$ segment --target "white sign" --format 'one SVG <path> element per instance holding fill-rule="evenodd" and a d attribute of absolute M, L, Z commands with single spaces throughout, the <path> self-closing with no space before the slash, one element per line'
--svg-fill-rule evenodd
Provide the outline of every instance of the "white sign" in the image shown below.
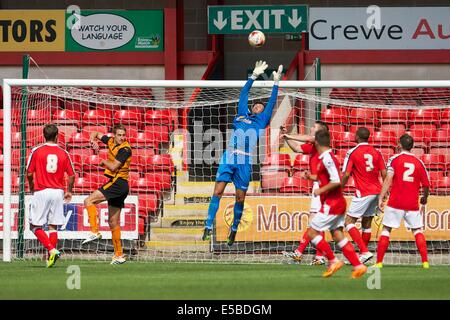
<path fill-rule="evenodd" d="M 373 49 L 377 50 L 394 49 L 423 49 L 427 50 L 440 49 L 450 49 L 450 7 L 380 7 L 373 6 L 369 7 L 329 8 L 310 8 L 309 37 L 310 50 L 358 50 Z"/>
<path fill-rule="evenodd" d="M 71 29 L 72 38 L 80 45 L 90 49 L 103 50 L 108 50 L 121 47 L 128 43 L 134 37 L 135 31 L 133 24 L 126 19 L 120 16 L 112 14 L 94 14 L 86 16 L 81 16 L 79 25 L 75 28 Z"/>

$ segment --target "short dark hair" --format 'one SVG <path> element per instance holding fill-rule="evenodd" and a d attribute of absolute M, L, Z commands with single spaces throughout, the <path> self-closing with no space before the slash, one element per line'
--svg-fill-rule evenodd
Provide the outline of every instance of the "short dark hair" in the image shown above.
<path fill-rule="evenodd" d="M 330 133 L 326 130 L 320 130 L 315 133 L 315 141 L 319 144 L 317 145 L 328 147 L 330 146 Z"/>
<path fill-rule="evenodd" d="M 126 132 L 126 129 L 124 125 L 120 124 L 115 124 L 117 125 L 114 125 L 112 132 L 113 130 L 113 134 L 116 134 L 117 130 L 122 130 Z"/>
<path fill-rule="evenodd" d="M 358 137 L 362 140 L 366 142 L 367 142 L 370 136 L 370 131 L 365 127 L 359 127 L 356 132 L 356 136 Z"/>
<path fill-rule="evenodd" d="M 414 145 L 414 141 L 412 137 L 411 136 L 407 134 L 403 134 L 400 138 L 400 143 L 403 149 L 409 151 L 412 149 Z"/>
<path fill-rule="evenodd" d="M 322 129 L 328 131 L 329 131 L 328 125 L 324 122 L 320 120 L 315 121 L 316 125 L 317 124 L 321 127 L 321 131 Z"/>
<path fill-rule="evenodd" d="M 58 129 L 56 125 L 54 124 L 48 124 L 44 126 L 43 133 L 44 137 L 46 141 L 55 141 L 58 134 Z"/>

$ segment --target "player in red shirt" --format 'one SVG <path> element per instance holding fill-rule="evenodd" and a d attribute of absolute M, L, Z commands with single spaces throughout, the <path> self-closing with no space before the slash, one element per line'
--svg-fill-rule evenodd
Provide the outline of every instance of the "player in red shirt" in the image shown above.
<path fill-rule="evenodd" d="M 320 197 L 313 195 L 314 191 L 320 187 L 317 180 L 317 166 L 319 162 L 319 155 L 314 145 L 315 133 L 320 130 L 324 130 L 328 131 L 328 127 L 323 121 L 316 121 L 310 130 L 310 135 L 293 135 L 283 134 L 284 138 L 292 150 L 299 153 L 307 154 L 310 156 L 309 163 L 310 170 L 303 173 L 303 178 L 313 180 L 313 184 L 310 209 L 309 214 L 309 222 L 313 219 L 314 215 L 319 211 L 321 206 Z M 304 233 L 297 249 L 292 252 L 283 251 L 282 254 L 298 262 L 302 260 L 302 256 L 304 251 L 310 242 L 311 239 L 308 236 L 308 229 Z M 314 265 L 320 265 L 325 264 L 325 258 L 321 252 L 317 250 L 314 258 L 311 264 Z M 284 133 L 284 128 L 282 128 L 282 133 Z"/>
<path fill-rule="evenodd" d="M 383 201 L 386 196 L 389 189 L 391 188 L 389 199 L 386 207 L 384 211 L 384 216 L 382 221 L 383 229 L 378 243 L 377 256 L 377 262 L 376 266 L 381 268 L 384 256 L 389 244 L 390 233 L 392 228 L 399 228 L 402 218 L 405 220 L 406 227 L 411 229 L 415 237 L 416 244 L 421 256 L 423 268 L 428 269 L 429 265 L 427 255 L 427 250 L 426 241 L 422 231 L 423 225 L 421 214 L 419 210 L 419 192 L 422 185 L 424 193 L 420 200 L 420 204 L 424 206 L 427 202 L 430 184 L 427 171 L 423 163 L 410 152 L 414 144 L 413 138 L 407 134 L 400 136 L 400 144 L 401 152 L 391 157 L 388 162 L 387 169 L 387 177 L 384 182 L 379 198 L 379 208 L 382 209 L 384 205 Z"/>
<path fill-rule="evenodd" d="M 367 267 L 360 262 L 352 244 L 348 240 L 343 233 L 344 219 L 346 208 L 346 201 L 343 195 L 339 171 L 339 164 L 330 147 L 330 135 L 328 131 L 321 130 L 315 133 L 315 146 L 319 154 L 319 163 L 317 169 L 317 179 L 319 182 L 319 189 L 314 190 L 314 195 L 319 196 L 322 204 L 320 211 L 316 214 L 310 223 L 310 227 L 308 230 L 308 235 L 315 247 L 324 253 L 329 262 L 329 266 L 327 270 L 322 276 L 329 277 L 342 267 L 344 263 L 335 257 L 330 246 L 320 233 L 329 230 L 334 240 L 341 249 L 343 254 L 354 267 L 352 274 L 352 278 L 359 278 L 367 272 Z"/>
<path fill-rule="evenodd" d="M 68 153 L 57 144 L 58 128 L 53 124 L 49 124 L 44 127 L 43 132 L 46 142 L 43 144 L 34 148 L 29 157 L 27 167 L 27 174 L 30 190 L 33 194 L 30 204 L 29 220 L 31 231 L 35 234 L 37 238 L 49 252 L 49 256 L 47 262 L 47 267 L 52 267 L 60 256 L 60 252 L 56 248 L 58 239 L 57 236 L 57 225 L 64 225 L 63 202 L 67 203 L 71 201 L 72 195 L 72 191 L 75 179 L 74 169 Z M 68 190 L 64 194 L 64 174 L 68 174 Z M 42 227 L 48 223 L 49 237 L 45 232 Z"/>
<path fill-rule="evenodd" d="M 368 144 L 370 133 L 368 129 L 364 127 L 359 127 L 355 134 L 355 138 L 357 146 L 349 150 L 344 160 L 342 186 L 344 188 L 351 174 L 352 175 L 356 186 L 356 191 L 351 203 L 345 219 L 345 226 L 347 231 L 358 246 L 360 251 L 360 262 L 365 263 L 373 257 L 373 253 L 369 252 L 367 246 L 371 237 L 371 228 L 372 220 L 377 208 L 378 202 L 378 196 L 381 190 L 380 173 L 383 180 L 386 178 L 386 168 L 381 153 L 372 146 Z M 355 224 L 359 218 L 362 218 L 362 236 Z"/>

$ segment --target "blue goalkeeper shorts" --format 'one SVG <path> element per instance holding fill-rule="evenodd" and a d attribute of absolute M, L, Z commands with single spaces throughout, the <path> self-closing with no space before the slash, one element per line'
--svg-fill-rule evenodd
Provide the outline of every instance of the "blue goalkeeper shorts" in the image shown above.
<path fill-rule="evenodd" d="M 250 163 L 238 164 L 234 164 L 224 163 L 224 161 L 221 161 L 217 173 L 216 178 L 216 182 L 233 182 L 236 189 L 240 189 L 246 191 L 247 191 L 251 177 L 252 167 Z"/>

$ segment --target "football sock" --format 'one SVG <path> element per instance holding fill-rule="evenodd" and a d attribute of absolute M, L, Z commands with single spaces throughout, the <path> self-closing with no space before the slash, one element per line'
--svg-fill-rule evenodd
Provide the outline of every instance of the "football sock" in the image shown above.
<path fill-rule="evenodd" d="M 427 249 L 426 240 L 422 231 L 418 230 L 414 232 L 415 239 L 417 247 L 421 256 L 422 262 L 426 262 L 428 261 L 427 254 Z"/>
<path fill-rule="evenodd" d="M 91 232 L 97 234 L 99 231 L 97 219 L 97 210 L 95 205 L 91 205 L 86 207 L 88 212 L 89 221 Z"/>
<path fill-rule="evenodd" d="M 381 235 L 378 242 L 377 253 L 377 263 L 382 263 L 385 253 L 387 250 L 389 245 L 390 237 L 390 233 L 387 231 L 382 231 Z"/>
<path fill-rule="evenodd" d="M 318 250 L 322 252 L 326 256 L 329 261 L 333 261 L 335 258 L 334 254 L 330 246 L 321 235 L 317 235 L 316 237 L 311 240 L 311 244 L 312 242 Z"/>
<path fill-rule="evenodd" d="M 362 229 L 362 236 L 361 236 L 363 241 L 366 246 L 367 247 L 370 241 L 371 237 L 371 228 L 367 229 Z"/>
<path fill-rule="evenodd" d="M 111 229 L 112 235 L 112 240 L 114 248 L 115 256 L 122 256 L 123 252 L 122 250 L 121 239 L 121 230 L 119 226 L 118 226 L 113 229 Z"/>
<path fill-rule="evenodd" d="M 41 228 L 40 227 L 36 227 L 32 229 L 32 230 L 35 235 L 40 243 L 49 251 L 50 251 L 55 248 L 54 247 L 51 242 L 45 231 Z"/>
<path fill-rule="evenodd" d="M 56 230 L 52 230 L 50 231 L 49 232 L 49 239 L 51 243 L 54 248 L 57 248 L 58 239 L 58 235 Z"/>
<path fill-rule="evenodd" d="M 321 258 L 325 256 L 324 255 L 321 251 L 316 248 L 316 257 L 317 257 Z M 321 236 L 325 239 L 325 234 L 322 230 L 322 232 L 320 232 Z"/>
<path fill-rule="evenodd" d="M 212 229 L 213 222 L 216 215 L 217 211 L 219 207 L 220 199 L 221 198 L 214 195 L 213 194 L 208 210 L 208 214 L 207 219 L 205 225 L 206 228 L 211 229 Z"/>
<path fill-rule="evenodd" d="M 234 206 L 234 219 L 233 224 L 231 229 L 234 231 L 237 231 L 242 215 L 244 206 L 244 203 L 238 202 L 236 202 Z"/>
<path fill-rule="evenodd" d="M 368 252 L 368 249 L 363 240 L 358 230 L 355 226 L 354 224 L 348 224 L 346 227 L 347 232 L 349 233 L 355 243 L 358 245 L 360 253 L 364 253 Z"/>
<path fill-rule="evenodd" d="M 302 238 L 297 249 L 296 250 L 303 254 L 304 251 L 311 240 L 308 235 L 309 227 L 304 233 Z"/>
<path fill-rule="evenodd" d="M 338 243 L 338 245 L 341 249 L 343 254 L 352 265 L 356 267 L 357 266 L 361 265 L 361 263 L 359 260 L 355 250 L 353 246 L 350 241 L 346 238 L 344 239 Z"/>

